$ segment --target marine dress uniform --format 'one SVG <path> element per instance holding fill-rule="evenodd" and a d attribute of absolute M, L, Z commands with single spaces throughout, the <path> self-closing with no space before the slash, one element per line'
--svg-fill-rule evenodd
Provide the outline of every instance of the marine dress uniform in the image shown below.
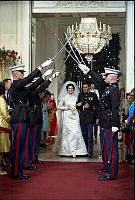
<path fill-rule="evenodd" d="M 29 177 L 24 175 L 23 172 L 23 168 L 25 156 L 26 132 L 27 133 L 28 118 L 27 99 L 27 92 L 25 86 L 29 83 L 39 74 L 40 71 L 37 67 L 33 72 L 23 79 L 19 80 L 13 80 L 13 82 L 10 89 L 10 93 L 12 100 L 14 108 L 11 116 L 10 123 L 12 127 L 13 133 L 13 149 L 11 167 L 11 175 L 13 178 L 24 179 L 28 179 Z M 11 70 L 17 71 L 24 72 L 24 65 L 22 68 L 22 66 Z"/>
<path fill-rule="evenodd" d="M 120 99 L 120 94 L 118 85 L 117 81 L 116 83 L 105 84 L 105 83 L 101 77 L 93 71 L 89 71 L 88 73 L 91 77 L 95 84 L 97 89 L 101 92 L 100 104 L 99 106 L 100 110 L 99 111 L 99 115 L 100 137 L 102 156 L 104 167 L 103 169 L 99 170 L 99 172 L 106 172 L 105 176 L 101 176 L 98 180 L 104 181 L 113 179 L 117 179 L 118 173 L 118 163 L 119 159 L 118 146 L 118 132 L 112 132 L 112 128 L 118 127 L 119 129 L 120 123 L 119 115 Z M 118 74 L 118 72 L 119 71 L 106 68 L 105 67 L 106 75 L 109 70 L 110 75 L 111 74 Z"/>
<path fill-rule="evenodd" d="M 27 131 L 26 143 L 25 150 L 25 159 L 24 168 L 27 169 L 33 169 L 32 165 L 32 161 L 37 164 L 42 162 L 38 161 L 38 150 L 40 142 L 41 134 L 42 122 L 43 122 L 42 118 L 42 114 L 41 101 L 39 97 L 39 93 L 43 92 L 49 85 L 51 82 L 50 80 L 46 80 L 39 88 L 37 88 L 32 92 L 28 93 L 28 115 L 29 117 Z M 43 78 L 39 78 L 34 84 L 33 82 L 33 87 L 36 83 L 37 86 L 37 82 L 41 84 L 44 80 Z"/>
<path fill-rule="evenodd" d="M 98 107 L 98 100 L 97 95 L 91 92 L 86 93 L 82 92 L 83 93 L 79 93 L 78 97 L 77 104 L 81 102 L 83 102 L 81 106 L 76 106 L 77 110 L 79 110 L 80 123 L 81 127 L 82 134 L 84 139 L 85 143 L 88 153 L 89 157 L 91 157 L 93 153 L 93 126 L 96 122 L 97 117 L 96 115 Z M 87 102 L 89 104 L 89 108 L 84 108 L 84 106 Z"/>

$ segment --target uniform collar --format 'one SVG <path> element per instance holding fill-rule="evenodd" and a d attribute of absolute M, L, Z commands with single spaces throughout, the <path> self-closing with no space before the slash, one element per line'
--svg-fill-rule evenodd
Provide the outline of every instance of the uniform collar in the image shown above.
<path fill-rule="evenodd" d="M 111 83 L 108 85 L 118 85 L 118 83 L 116 82 L 115 83 Z"/>

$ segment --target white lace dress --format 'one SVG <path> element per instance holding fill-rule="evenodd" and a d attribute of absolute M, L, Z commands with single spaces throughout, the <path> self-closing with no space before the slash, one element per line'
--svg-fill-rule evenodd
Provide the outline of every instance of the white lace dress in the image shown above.
<path fill-rule="evenodd" d="M 63 97 L 58 106 L 58 109 L 62 111 L 61 119 L 61 133 L 59 133 L 54 149 L 58 152 L 58 155 L 71 156 L 81 155 L 85 155 L 87 154 L 87 150 L 85 144 L 82 134 L 80 126 L 79 117 L 78 111 L 77 111 L 75 106 L 76 104 L 77 97 L 76 97 L 72 94 L 68 94 L 64 97 Z M 67 110 L 68 105 L 72 107 L 72 110 Z"/>

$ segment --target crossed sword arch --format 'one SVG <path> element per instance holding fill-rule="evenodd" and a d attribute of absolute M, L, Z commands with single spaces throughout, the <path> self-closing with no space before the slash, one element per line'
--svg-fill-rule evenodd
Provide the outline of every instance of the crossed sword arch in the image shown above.
<path fill-rule="evenodd" d="M 83 63 L 85 66 L 85 63 L 79 51 L 76 49 L 80 57 L 81 61 L 79 60 L 72 46 L 70 41 L 73 37 L 77 28 L 76 28 L 70 37 L 68 38 L 67 34 L 64 32 L 66 38 L 66 42 L 63 44 L 61 40 L 59 38 L 57 34 L 55 32 L 55 35 L 57 39 L 62 46 L 61 48 L 52 59 L 53 61 L 55 60 L 57 56 L 62 55 L 60 54 L 64 51 L 62 50 L 67 50 L 65 51 L 69 54 L 68 55 L 65 60 L 63 64 L 60 66 L 63 67 L 69 57 L 69 56 L 75 61 L 77 65 L 81 63 Z M 70 51 L 68 51 L 66 47 L 67 43 L 70 47 Z M 52 68 L 55 69 L 55 61 Z M 70 53 L 73 52 L 74 56 Z M 76 39 L 74 42 L 75 44 Z"/>

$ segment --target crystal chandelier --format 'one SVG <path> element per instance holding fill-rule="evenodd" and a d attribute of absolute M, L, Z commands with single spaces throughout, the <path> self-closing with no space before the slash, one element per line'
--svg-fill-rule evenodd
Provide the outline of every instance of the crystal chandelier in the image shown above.
<path fill-rule="evenodd" d="M 95 54 L 101 51 L 101 50 L 104 46 L 109 45 L 109 40 L 111 40 L 112 39 L 111 28 L 108 24 L 108 28 L 106 25 L 106 24 L 101 25 L 101 21 L 98 28 L 97 20 L 94 16 L 93 18 L 82 18 L 79 26 L 77 26 L 77 22 L 74 30 L 74 25 L 73 24 L 71 28 L 70 25 L 67 29 L 67 34 L 70 38 L 72 34 L 73 36 L 71 40 L 72 45 L 82 54 L 85 54 L 85 57 L 89 63 L 93 58 L 93 54 Z"/>

